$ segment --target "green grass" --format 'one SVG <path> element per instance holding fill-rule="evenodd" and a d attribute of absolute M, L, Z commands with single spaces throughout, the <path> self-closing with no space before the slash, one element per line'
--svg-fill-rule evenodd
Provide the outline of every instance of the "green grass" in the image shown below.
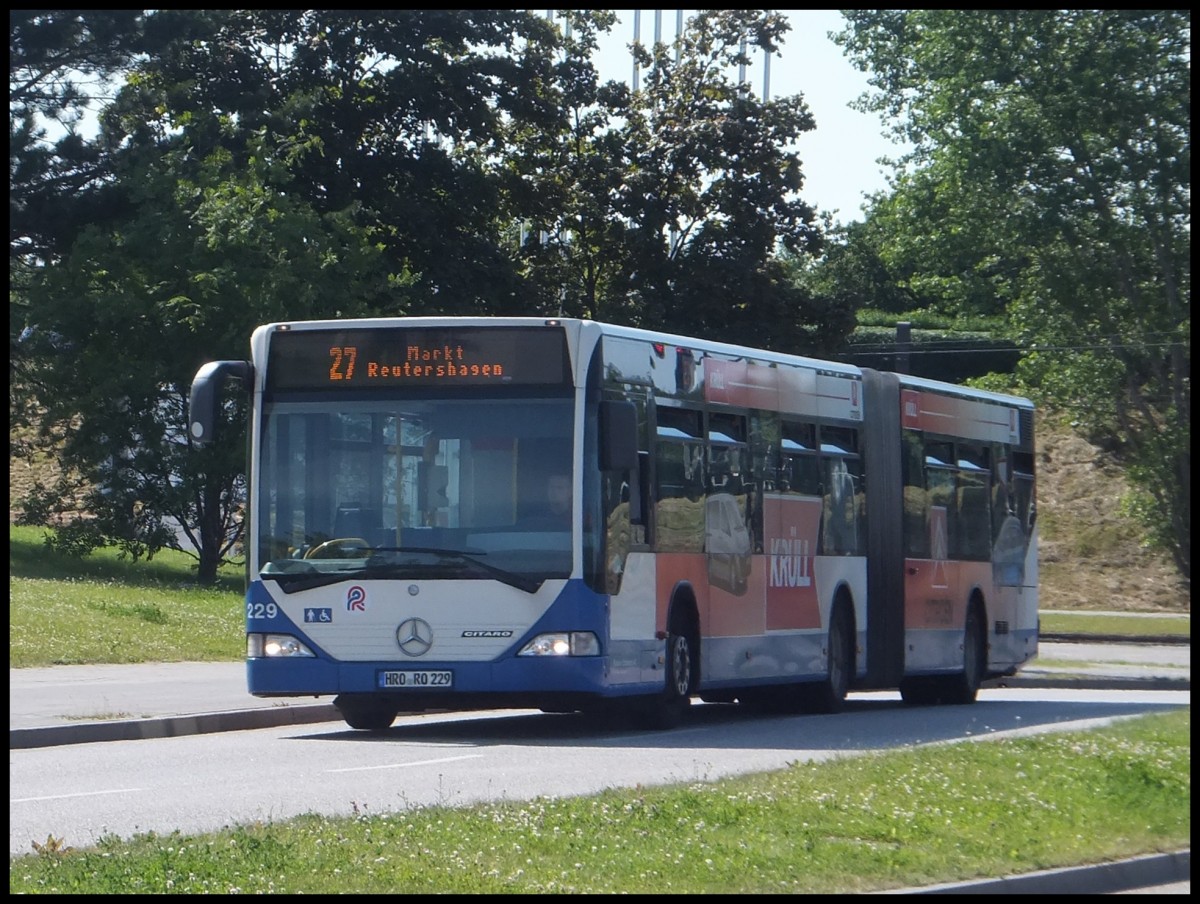
<path fill-rule="evenodd" d="M 54 553 L 43 544 L 44 529 L 10 526 L 10 668 L 71 664 L 192 661 L 236 661 L 244 657 L 243 571 L 232 566 L 222 570 L 217 587 L 203 588 L 196 585 L 194 560 L 185 554 L 166 549 L 149 561 L 132 562 L 120 559 L 114 550 L 101 550 L 81 559 Z"/>
<path fill-rule="evenodd" d="M 1086 611 L 1057 611 L 1040 613 L 1040 628 L 1043 633 L 1073 633 L 1115 635 L 1156 635 L 1190 637 L 1190 616 L 1176 616 L 1172 615 L 1124 617 L 1091 613 Z"/>
<path fill-rule="evenodd" d="M 197 835 L 142 835 L 127 841 L 108 836 L 92 849 L 68 851 L 59 839 L 47 838 L 39 853 L 10 859 L 10 892 L 19 893 L 475 893 L 850 893 L 997 876 L 1190 847 L 1190 707 L 1123 721 L 1099 729 L 872 753 L 713 782 L 605 793 L 585 798 L 551 799 L 328 818 L 315 815 Z"/>

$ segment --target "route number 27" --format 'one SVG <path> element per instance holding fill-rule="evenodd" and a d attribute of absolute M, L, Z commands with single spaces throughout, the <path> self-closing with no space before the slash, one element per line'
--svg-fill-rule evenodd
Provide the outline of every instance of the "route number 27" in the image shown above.
<path fill-rule="evenodd" d="M 330 381 L 352 379 L 358 348 L 351 346 L 346 347 L 330 347 L 329 352 L 332 361 L 329 374 Z"/>

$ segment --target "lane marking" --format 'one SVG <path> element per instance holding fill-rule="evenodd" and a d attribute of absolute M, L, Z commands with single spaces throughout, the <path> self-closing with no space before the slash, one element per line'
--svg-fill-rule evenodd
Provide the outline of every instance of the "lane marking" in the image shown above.
<path fill-rule="evenodd" d="M 118 794 L 140 792 L 146 790 L 139 788 L 132 788 L 128 789 L 116 789 L 100 791 L 84 792 L 69 794 L 22 798 L 10 798 L 10 804 L 17 803 L 57 800 L 85 797 L 109 794 Z"/>
<path fill-rule="evenodd" d="M 484 754 L 474 754 L 461 756 L 440 758 L 427 760 L 374 766 L 354 767 L 326 770 L 327 773 L 341 773 L 410 767 L 444 763 L 479 758 L 483 758 Z"/>

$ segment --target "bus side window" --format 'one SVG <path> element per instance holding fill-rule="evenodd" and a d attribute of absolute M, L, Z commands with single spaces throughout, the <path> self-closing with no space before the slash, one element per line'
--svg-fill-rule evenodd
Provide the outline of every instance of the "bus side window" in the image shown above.
<path fill-rule="evenodd" d="M 822 552 L 828 555 L 859 555 L 862 551 L 862 510 L 864 506 L 861 462 L 858 456 L 858 435 L 856 429 L 822 426 L 819 430 L 819 444 L 824 496 L 823 507 Z"/>
<path fill-rule="evenodd" d="M 823 461 L 825 491 L 823 505 L 822 552 L 827 555 L 856 555 L 861 553 L 859 498 L 862 477 L 858 460 L 839 457 L 825 457 Z"/>
<path fill-rule="evenodd" d="M 702 552 L 704 548 L 706 488 L 705 435 L 702 429 L 702 416 L 699 410 L 658 405 L 655 409 L 656 428 L 654 440 L 655 492 L 654 547 L 656 551 L 675 551 Z"/>
<path fill-rule="evenodd" d="M 929 504 L 925 481 L 923 444 L 921 435 L 906 431 L 903 436 L 903 526 L 905 555 L 914 558 L 928 558 L 930 554 L 930 545 L 928 525 L 928 514 Z"/>
<path fill-rule="evenodd" d="M 664 441 L 660 440 L 656 446 L 655 529 L 655 547 L 656 551 L 704 552 L 705 522 L 704 466 L 704 446 L 699 443 Z"/>

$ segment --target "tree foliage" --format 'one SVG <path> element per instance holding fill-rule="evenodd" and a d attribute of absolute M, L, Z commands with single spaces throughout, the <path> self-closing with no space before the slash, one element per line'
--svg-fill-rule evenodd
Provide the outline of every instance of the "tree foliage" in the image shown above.
<path fill-rule="evenodd" d="M 756 49 L 776 53 L 789 26 L 780 14 L 752 10 L 700 11 L 671 45 L 633 48 L 646 75 L 638 92 L 620 83 L 599 84 L 589 62 L 595 31 L 586 18 L 574 19 L 560 95 L 571 115 L 568 131 L 535 135 L 517 144 L 511 162 L 533 185 L 535 205 L 525 254 L 533 280 L 542 287 L 543 304 L 557 305 L 563 313 L 795 351 L 832 347 L 852 326 L 852 316 L 829 319 L 827 306 L 799 287 L 777 256 L 781 251 L 808 256 L 821 251 L 823 234 L 817 212 L 800 197 L 804 176 L 793 144 L 816 124 L 800 95 L 763 100 L 732 76 Z"/>
<path fill-rule="evenodd" d="M 819 249 L 820 231 L 814 211 L 797 197 L 803 174 L 788 145 L 813 123 L 800 97 L 764 103 L 728 78 L 746 48 L 776 49 L 787 26 L 779 16 L 755 10 L 701 13 L 677 49 L 645 49 L 646 91 L 599 82 L 589 56 L 611 13 L 574 11 L 567 32 L 536 13 L 507 10 L 286 11 L 280 10 L 160 10 L 119 19 L 131 37 L 111 60 L 95 48 L 95 67 L 130 66 L 118 94 L 100 113 L 100 133 L 83 144 L 101 169 L 88 191 L 57 198 L 55 252 L 25 291 L 29 304 L 14 321 L 49 438 L 61 437 L 62 462 L 83 477 L 89 519 L 62 537 L 73 548 L 114 541 L 136 556 L 179 543 L 171 522 L 198 548 L 202 581 L 239 542 L 245 441 L 236 416 L 245 399 L 231 399 L 224 439 L 209 450 L 193 449 L 184 429 L 189 379 L 205 360 L 242 357 L 254 325 L 275 320 L 368 315 L 569 313 L 800 350 L 834 344 L 852 325 L 850 309 L 802 290 L 773 255 L 781 247 L 803 255 Z M 66 484 L 31 499 L 30 517 L 43 517 L 66 504 Z M 549 240 L 521 243 L 521 232 Z"/>
<path fill-rule="evenodd" d="M 1128 460 L 1137 495 L 1131 503 L 1155 541 L 1171 552 L 1182 574 L 1190 577 L 1190 18 L 1186 11 L 1082 10 L 863 10 L 846 12 L 849 27 L 837 38 L 878 89 L 864 105 L 885 115 L 914 149 L 892 195 L 875 207 L 870 219 L 887 238 L 880 251 L 892 268 L 908 268 L 906 283 L 916 295 L 936 298 L 948 309 L 1003 309 L 1020 344 L 1029 350 L 1020 373 L 1049 400 L 1068 407 L 1093 436 L 1110 436 Z"/>
<path fill-rule="evenodd" d="M 45 262 L 54 260 L 73 240 L 80 222 L 103 215 L 103 207 L 93 202 L 108 177 L 100 150 L 82 136 L 78 127 L 86 109 L 101 101 L 109 79 L 129 63 L 141 45 L 141 11 L 87 10 L 11 10 L 10 21 L 10 455 L 29 451 L 24 432 L 37 417 L 37 401 L 29 392 L 28 361 L 18 340 L 29 319 L 26 290 Z"/>
<path fill-rule="evenodd" d="M 197 367 L 207 359 L 243 357 L 253 326 L 272 320 L 421 311 L 440 297 L 447 313 L 466 313 L 504 289 L 490 235 L 496 231 L 496 211 L 474 216 L 496 189 L 480 189 L 482 149 L 500 141 L 504 117 L 487 111 L 502 101 L 520 107 L 510 64 L 478 49 L 488 39 L 511 51 L 516 32 L 502 13 L 470 15 L 412 14 L 407 27 L 385 16 L 362 25 L 358 39 L 338 32 L 349 19 L 329 13 L 323 30 L 314 13 L 298 17 L 262 11 L 166 11 L 174 38 L 135 67 L 116 100 L 103 110 L 96 146 L 105 152 L 112 177 L 105 196 L 111 214 L 87 224 L 29 288 L 20 348 L 29 361 L 45 438 L 62 437 L 61 460 L 85 479 L 88 517 L 67 535 L 73 548 L 114 541 L 136 556 L 179 541 L 167 526 L 173 518 L 199 550 L 201 580 L 209 580 L 240 538 L 245 436 L 233 405 L 223 442 L 202 452 L 189 446 L 185 393 Z M 42 489 L 29 514 L 45 515 L 63 503 L 64 486 Z M 365 82 L 403 60 L 418 70 L 391 74 L 371 92 Z M 392 41 L 395 55 L 383 61 L 370 40 Z M 283 66 L 284 49 L 300 58 Z M 365 94 L 341 101 L 348 89 Z"/>

